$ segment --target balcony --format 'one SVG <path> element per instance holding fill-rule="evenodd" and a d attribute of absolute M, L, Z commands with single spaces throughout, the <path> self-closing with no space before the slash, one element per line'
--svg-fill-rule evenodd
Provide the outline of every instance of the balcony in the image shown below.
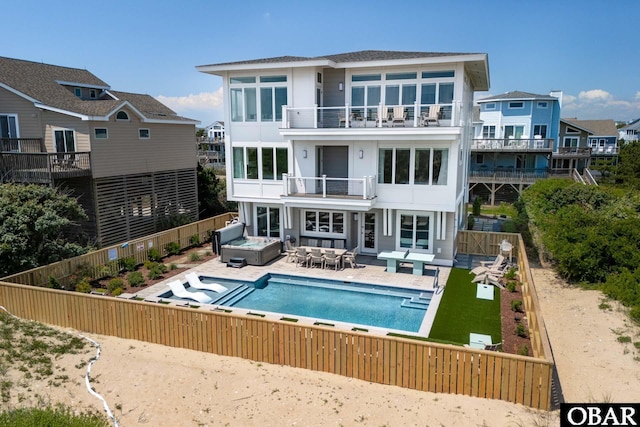
<path fill-rule="evenodd" d="M 554 139 L 548 139 L 540 138 L 528 139 L 522 138 L 518 139 L 512 138 L 492 138 L 488 139 L 473 139 L 471 147 L 471 151 L 486 152 L 551 152 L 553 149 Z"/>
<path fill-rule="evenodd" d="M 283 106 L 282 123 L 282 129 L 352 129 L 353 131 L 367 129 L 373 132 L 406 129 L 414 131 L 418 128 L 422 130 L 444 127 L 453 127 L 460 123 L 462 116 L 462 103 L 457 101 L 451 104 L 442 104 L 436 118 L 428 120 L 430 110 L 434 105 L 420 104 L 414 104 L 398 106 L 362 106 L 320 107 L 316 105 L 309 107 L 291 107 Z M 394 117 L 394 107 L 403 107 L 403 115 L 399 117 Z"/>
<path fill-rule="evenodd" d="M 50 184 L 59 179 L 91 176 L 91 163 L 90 152 L 73 152 L 55 153 L 33 152 L 0 152 L 0 172 L 3 182 L 39 183 Z"/>
<path fill-rule="evenodd" d="M 518 169 L 500 168 L 494 169 L 485 169 L 471 170 L 469 176 L 469 183 L 486 183 L 509 184 L 534 184 L 537 180 L 546 178 L 550 175 L 547 169 Z"/>
<path fill-rule="evenodd" d="M 565 157 L 570 158 L 586 158 L 590 157 L 591 153 L 591 148 L 587 147 L 559 147 L 556 152 L 552 153 L 554 158 L 561 158 Z"/>
<path fill-rule="evenodd" d="M 368 210 L 375 204 L 376 194 L 376 176 L 367 176 L 360 178 L 335 178 L 324 175 L 320 177 L 299 177 L 283 173 L 283 182 L 284 190 L 282 198 L 287 206 L 298 207 L 325 207 L 329 206 L 338 207 L 347 207 L 353 210 Z"/>
<path fill-rule="evenodd" d="M 601 146 L 599 147 L 595 147 L 591 148 L 591 155 L 596 156 L 614 156 L 619 154 L 619 147 L 615 146 Z"/>

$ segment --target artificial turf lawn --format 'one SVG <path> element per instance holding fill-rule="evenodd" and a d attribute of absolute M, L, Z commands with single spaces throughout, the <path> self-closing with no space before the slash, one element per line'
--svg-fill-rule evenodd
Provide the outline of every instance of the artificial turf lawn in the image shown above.
<path fill-rule="evenodd" d="M 477 284 L 471 282 L 474 276 L 467 269 L 452 268 L 428 338 L 456 342 L 462 344 L 469 344 L 469 333 L 475 333 L 491 335 L 493 344 L 501 342 L 501 327 L 500 292 L 498 288 L 494 288 L 494 300 L 476 299 Z"/>

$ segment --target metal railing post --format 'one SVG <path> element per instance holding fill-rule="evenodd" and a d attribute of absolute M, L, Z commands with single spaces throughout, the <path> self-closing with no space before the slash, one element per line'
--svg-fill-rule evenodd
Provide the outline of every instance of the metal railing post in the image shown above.
<path fill-rule="evenodd" d="M 327 195 L 326 190 L 326 179 L 327 177 L 324 173 L 322 176 L 322 184 L 323 198 L 326 198 Z"/>
<path fill-rule="evenodd" d="M 414 102 L 414 112 L 413 127 L 418 127 L 418 101 Z"/>
<path fill-rule="evenodd" d="M 287 173 L 283 173 L 282 175 L 283 181 L 283 192 L 284 196 L 288 196 L 289 194 L 288 187 L 289 189 L 289 176 Z"/>
<path fill-rule="evenodd" d="M 288 123 L 288 112 L 286 104 L 281 107 L 282 109 L 282 128 L 289 128 Z"/>
<path fill-rule="evenodd" d="M 313 128 L 316 129 L 318 128 L 318 105 L 316 104 L 314 104 L 314 108 L 313 113 L 314 111 L 313 124 Z"/>
<path fill-rule="evenodd" d="M 347 102 L 345 105 L 345 128 L 351 127 L 350 126 L 350 122 L 349 109 L 349 105 Z"/>

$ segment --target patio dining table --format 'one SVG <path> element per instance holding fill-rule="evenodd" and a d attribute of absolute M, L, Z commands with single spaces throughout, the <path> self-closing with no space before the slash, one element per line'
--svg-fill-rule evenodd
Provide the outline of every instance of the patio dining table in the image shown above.
<path fill-rule="evenodd" d="M 311 254 L 311 250 L 314 249 L 319 249 L 323 256 L 324 255 L 329 251 L 333 251 L 335 253 L 336 257 L 342 257 L 342 256 L 346 254 L 347 250 L 345 249 L 328 248 L 322 247 L 304 246 L 300 246 L 300 248 L 304 248 L 305 249 L 307 254 Z M 343 260 L 340 258 L 340 264 Z M 339 266 L 342 267 L 342 265 Z"/>

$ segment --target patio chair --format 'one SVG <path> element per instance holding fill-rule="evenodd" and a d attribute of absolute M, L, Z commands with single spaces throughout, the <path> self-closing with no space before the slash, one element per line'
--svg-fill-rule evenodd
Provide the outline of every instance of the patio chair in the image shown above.
<path fill-rule="evenodd" d="M 403 126 L 405 126 L 406 114 L 403 106 L 396 106 L 394 107 L 393 108 L 393 114 L 392 125 L 395 126 L 397 122 Z"/>
<path fill-rule="evenodd" d="M 296 249 L 292 245 L 290 240 L 285 240 L 285 252 L 287 255 L 287 262 L 293 262 L 295 261 Z"/>
<path fill-rule="evenodd" d="M 490 284 L 499 288 L 499 289 L 503 289 L 505 288 L 503 284 L 499 282 L 499 277 L 490 273 L 482 273 L 484 274 L 480 274 L 476 275 L 472 281 L 472 283 L 477 283 Z"/>
<path fill-rule="evenodd" d="M 323 254 L 322 253 L 320 248 L 312 248 L 309 257 L 309 263 L 308 267 L 313 267 L 318 264 L 319 264 L 322 269 L 324 266 L 324 262 L 325 258 Z"/>
<path fill-rule="evenodd" d="M 430 106 L 428 114 L 425 112 L 421 113 L 422 125 L 425 126 L 429 126 L 430 123 L 434 123 L 438 126 L 440 126 L 439 123 L 440 105 L 435 104 Z"/>
<path fill-rule="evenodd" d="M 179 280 L 178 280 L 167 283 L 173 295 L 180 298 L 189 299 L 205 304 L 212 302 L 212 298 L 211 298 L 203 292 L 189 292 Z"/>
<path fill-rule="evenodd" d="M 227 291 L 228 289 L 220 284 L 214 283 L 206 284 L 202 283 L 198 275 L 194 272 L 188 273 L 185 277 L 190 286 L 195 289 L 212 291 L 218 293 L 222 293 Z"/>
<path fill-rule="evenodd" d="M 308 267 L 309 259 L 309 254 L 307 254 L 306 248 L 302 247 L 298 247 L 295 255 L 296 267 L 299 265 L 304 263 L 305 266 Z"/>
<path fill-rule="evenodd" d="M 359 248 L 359 246 L 357 246 L 351 251 L 347 251 L 342 257 L 344 264 L 349 263 L 352 269 L 353 268 L 357 268 L 356 256 Z"/>
<path fill-rule="evenodd" d="M 328 267 L 333 266 L 336 272 L 339 269 L 340 265 L 341 257 L 332 252 L 334 251 L 325 253 L 324 260 L 324 266 L 325 270 Z"/>
<path fill-rule="evenodd" d="M 502 343 L 498 343 L 494 344 L 489 344 L 485 345 L 484 350 L 493 351 L 500 351 L 501 349 Z"/>

